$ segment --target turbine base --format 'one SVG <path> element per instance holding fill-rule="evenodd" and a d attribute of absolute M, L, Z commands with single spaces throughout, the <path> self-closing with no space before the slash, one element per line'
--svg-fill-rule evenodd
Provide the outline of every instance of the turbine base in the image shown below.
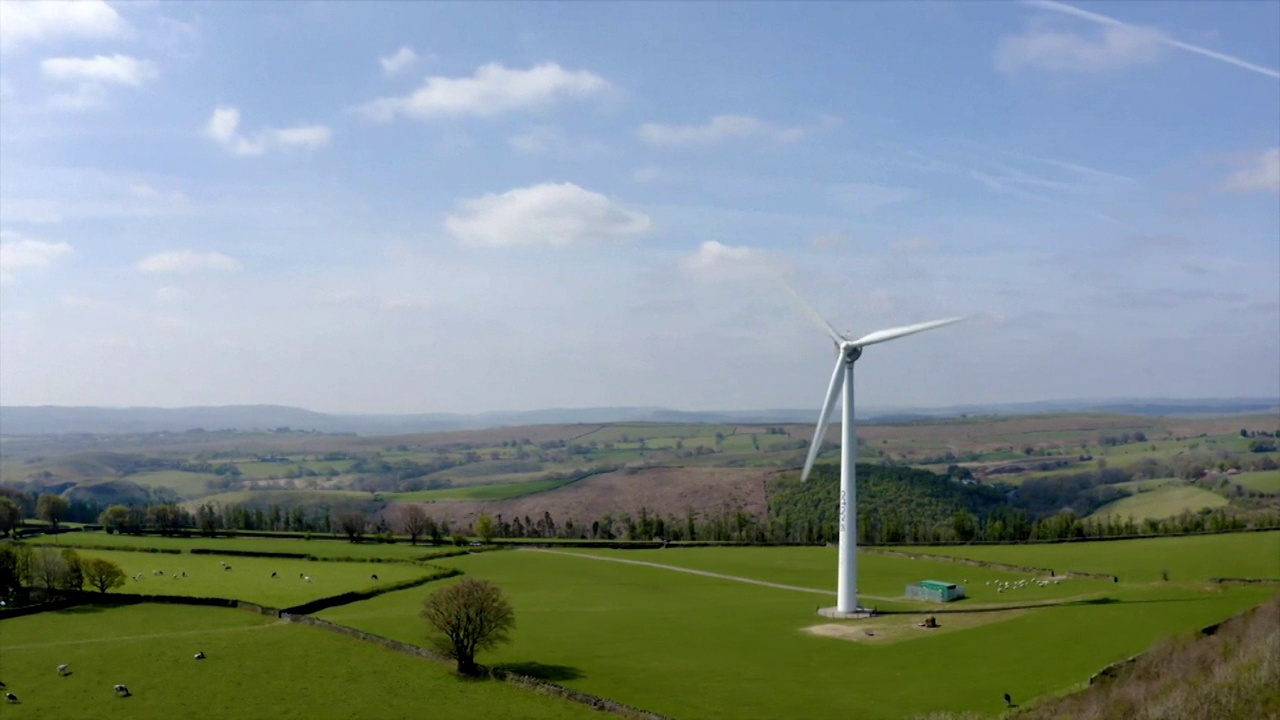
<path fill-rule="evenodd" d="M 837 607 L 833 606 L 818 609 L 818 614 L 824 617 L 834 619 L 865 619 L 876 616 L 877 612 L 873 609 L 859 606 L 855 610 L 849 611 L 842 611 Z"/>

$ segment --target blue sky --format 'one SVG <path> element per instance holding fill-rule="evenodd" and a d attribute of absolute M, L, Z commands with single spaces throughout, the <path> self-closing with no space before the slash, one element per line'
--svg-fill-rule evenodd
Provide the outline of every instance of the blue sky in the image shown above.
<path fill-rule="evenodd" d="M 856 333 L 959 313 L 968 323 L 871 348 L 857 368 L 860 403 L 900 407 L 1087 397 L 1280 396 L 1280 5 L 1275 3 L 408 3 L 1 3 L 0 37 L 0 403 L 164 406 L 269 402 L 348 412 L 476 411 L 615 405 L 659 405 L 693 410 L 817 406 L 834 355 L 780 284 L 789 281 L 836 325 Z"/>

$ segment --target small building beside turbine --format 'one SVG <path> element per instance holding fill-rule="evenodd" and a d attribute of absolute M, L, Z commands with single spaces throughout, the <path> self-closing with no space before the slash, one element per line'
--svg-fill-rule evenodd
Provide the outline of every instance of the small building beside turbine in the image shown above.
<path fill-rule="evenodd" d="M 965 597 L 965 588 L 954 583 L 932 580 L 926 580 L 906 586 L 906 594 L 909 599 L 937 602 L 949 602 Z"/>

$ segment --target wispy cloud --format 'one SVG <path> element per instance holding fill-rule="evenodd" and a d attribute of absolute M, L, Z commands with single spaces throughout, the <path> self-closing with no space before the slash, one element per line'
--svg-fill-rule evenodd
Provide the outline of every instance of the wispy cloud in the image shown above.
<path fill-rule="evenodd" d="M 61 57 L 47 58 L 41 62 L 41 71 L 48 78 L 58 81 L 69 82 L 94 82 L 108 84 L 138 86 L 158 76 L 155 66 L 150 61 L 137 59 L 126 55 L 116 54 L 111 56 L 99 55 L 89 58 Z"/>
<path fill-rule="evenodd" d="M 0 47 L 5 47 L 49 41 L 64 38 L 109 38 L 121 34 L 127 27 L 122 17 L 103 0 L 83 0 L 67 1 L 47 0 L 39 2 L 0 2 Z"/>
<path fill-rule="evenodd" d="M 44 268 L 73 253 L 72 247 L 64 242 L 48 242 L 29 238 L 10 231 L 0 231 L 0 281 L 7 283 L 13 280 L 16 273 L 33 268 Z"/>
<path fill-rule="evenodd" d="M 738 140 L 756 137 L 766 137 L 783 141 L 796 141 L 805 137 L 805 129 L 798 127 L 786 127 L 751 116 L 739 115 L 719 115 L 700 125 L 677 125 L 657 123 L 646 123 L 640 126 L 638 133 L 643 141 L 656 146 L 680 146 L 716 143 L 727 140 Z"/>
<path fill-rule="evenodd" d="M 1265 192 L 1280 195 L 1280 148 L 1270 148 L 1242 162 L 1238 170 L 1227 179 L 1225 186 L 1227 190 L 1244 193 L 1255 192 Z"/>
<path fill-rule="evenodd" d="M 1032 29 L 1023 34 L 1002 38 L 997 49 L 996 66 L 1001 72 L 1012 73 L 1025 68 L 1035 68 L 1053 71 L 1071 71 L 1097 73 L 1152 63 L 1158 58 L 1163 48 L 1160 31 L 1128 25 L 1105 27 L 1098 37 L 1088 37 L 1066 32 Z"/>
<path fill-rule="evenodd" d="M 403 46 L 390 56 L 379 57 L 379 62 L 385 74 L 390 75 L 395 75 L 406 69 L 416 62 L 418 57 L 415 51 L 406 46 Z"/>
<path fill-rule="evenodd" d="M 704 283 L 749 282 L 779 277 L 776 259 L 771 258 L 762 250 L 746 246 L 729 246 L 716 241 L 707 241 L 702 243 L 696 251 L 679 259 L 679 266 L 682 272 L 691 279 Z"/>
<path fill-rule="evenodd" d="M 249 137 L 239 132 L 240 114 L 238 108 L 231 106 L 221 106 L 216 108 L 205 128 L 205 134 L 235 154 L 244 156 L 259 155 L 276 148 L 294 148 L 312 150 L 328 145 L 332 134 L 330 129 L 323 125 L 303 125 L 286 128 L 266 128 Z"/>
<path fill-rule="evenodd" d="M 236 259 L 217 252 L 198 252 L 190 250 L 173 250 L 150 255 L 138 263 L 138 270 L 150 273 L 187 273 L 195 271 L 207 270 L 228 272 L 239 270 L 242 266 Z"/>
<path fill-rule="evenodd" d="M 573 138 L 556 128 L 548 126 L 536 126 L 524 132 L 508 137 L 508 143 L 517 153 L 534 156 L 551 156 L 570 159 L 581 159 L 598 156 L 607 151 L 606 144 L 597 140 Z"/>
<path fill-rule="evenodd" d="M 380 98 L 358 107 L 357 112 L 370 120 L 388 122 L 400 116 L 421 120 L 429 120 L 444 117 L 490 117 L 512 112 L 549 106 L 559 101 L 586 97 L 604 92 L 610 87 L 608 82 L 597 74 L 584 70 L 570 71 L 553 62 L 535 66 L 526 70 L 508 68 L 499 63 L 493 63 L 480 67 L 472 77 L 429 77 L 421 87 L 406 96 Z"/>
<path fill-rule="evenodd" d="M 40 65 L 41 72 L 46 78 L 59 83 L 75 83 L 75 91 L 51 95 L 50 104 L 56 108 L 77 110 L 99 106 L 107 99 L 109 86 L 138 87 L 158 77 L 159 73 L 151 61 L 138 59 L 127 55 L 116 54 L 111 56 L 101 55 L 86 58 L 68 57 L 54 57 L 43 60 Z"/>
<path fill-rule="evenodd" d="M 647 215 L 626 209 L 608 198 L 570 183 L 545 183 L 462 201 L 458 212 L 448 217 L 445 222 L 446 230 L 464 244 L 495 246 L 541 245 L 562 246 L 631 237 L 646 233 L 653 225 Z"/>
<path fill-rule="evenodd" d="M 1206 48 L 1176 40 L 1163 33 L 1158 33 L 1154 40 L 1167 46 L 1193 53 L 1276 79 L 1280 79 L 1280 71 L 1250 63 L 1242 59 Z M 1137 27 L 1111 17 L 1088 11 L 1063 3 L 1052 0 L 1024 0 L 1023 4 L 1045 10 L 1072 16 L 1111 28 L 1135 28 Z"/>

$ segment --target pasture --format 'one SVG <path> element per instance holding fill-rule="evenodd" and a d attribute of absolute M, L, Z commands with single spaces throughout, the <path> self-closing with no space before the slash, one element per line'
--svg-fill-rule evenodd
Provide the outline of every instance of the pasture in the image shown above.
<path fill-rule="evenodd" d="M 109 550 L 123 548 L 159 549 L 186 552 L 194 548 L 213 551 L 299 553 L 326 559 L 395 559 L 404 560 L 427 559 L 434 554 L 457 552 L 453 547 L 394 543 L 351 543 L 341 539 L 306 539 L 238 536 L 196 537 L 174 537 L 110 534 L 99 532 L 84 532 L 57 536 L 55 540 L 45 539 L 28 543 L 34 545 Z"/>
<path fill-rule="evenodd" d="M 914 552 L 995 562 L 1093 572 L 1116 575 L 1121 581 L 1147 583 L 1160 580 L 1162 571 L 1168 570 L 1171 582 L 1200 582 L 1215 577 L 1280 578 L 1280 531 L 1270 531 L 1197 536 L 1163 537 L 1116 541 L 990 546 L 927 546 L 908 548 Z"/>
<path fill-rule="evenodd" d="M 1203 508 L 1214 508 L 1224 506 L 1229 502 L 1225 497 L 1201 488 L 1184 484 L 1166 484 L 1147 490 L 1139 490 L 1132 495 L 1109 503 L 1096 510 L 1090 517 L 1104 518 L 1110 516 L 1116 516 L 1120 518 L 1132 517 L 1139 521 L 1146 519 L 1162 519 L 1176 516 L 1184 512 L 1196 512 Z"/>
<path fill-rule="evenodd" d="M 749 578 L 800 583 L 800 588 L 769 587 L 650 566 L 599 560 L 600 552 L 511 551 L 444 559 L 439 563 L 497 583 L 512 599 L 518 620 L 512 644 L 480 658 L 486 663 L 521 667 L 575 688 L 678 717 L 825 717 L 896 718 L 945 709 L 995 714 L 1003 710 L 1002 693 L 1025 699 L 1069 690 L 1105 665 L 1144 650 L 1162 636 L 1218 621 L 1273 596 L 1275 588 L 1128 584 L 1072 580 L 1061 585 L 940 606 L 909 603 L 901 599 L 870 603 L 892 612 L 867 622 L 891 625 L 891 637 L 858 642 L 859 621 L 832 623 L 814 615 L 817 606 L 830 604 L 831 596 L 811 591 L 834 585 L 835 550 L 820 548 L 709 548 L 622 552 L 619 559 L 729 571 Z M 326 619 L 412 642 L 420 641 L 419 630 L 410 622 L 426 593 L 419 589 L 392 593 L 319 613 Z M 869 556 L 859 572 L 862 587 L 901 596 L 903 578 L 922 579 L 948 568 L 946 579 L 968 577 L 977 594 L 988 587 L 973 580 L 1010 574 L 968 566 Z M 900 618 L 920 619 L 922 611 L 938 616 L 942 632 L 925 631 Z M 855 628 L 852 639 L 815 635 L 829 625 Z M 1105 556 L 1117 543 L 1091 543 L 1092 551 Z M 1036 558 L 1030 565 L 1054 565 Z M 923 692 L 921 678 L 932 678 Z"/>
<path fill-rule="evenodd" d="M 1265 493 L 1280 493 L 1280 470 L 1246 472 L 1229 478 L 1234 482 L 1252 490 Z"/>
<path fill-rule="evenodd" d="M 432 574 L 432 568 L 404 563 L 322 562 L 287 559 L 92 550 L 78 550 L 82 557 L 103 557 L 119 564 L 129 577 L 125 585 L 114 592 L 159 595 L 234 598 L 277 608 L 287 607 L 350 591 L 370 590 L 380 585 L 410 580 Z M 300 576 L 311 577 L 310 583 Z"/>
<path fill-rule="evenodd" d="M 446 666 L 317 629 L 235 610 L 151 604 L 115 607 L 88 607 L 5 620 L 0 628 L 0 676 L 22 703 L 0 705 L 0 714 L 7 720 L 62 718 L 253 718 L 292 719 L 441 717 L 484 720 L 497 717 L 542 718 L 546 719 L 604 717 L 582 706 L 498 683 L 458 681 Z M 113 685 L 126 684 L 133 696 L 114 697 Z M 54 668 L 69 663 L 72 674 L 60 678 Z M 205 652 L 207 659 L 194 661 L 196 651 Z"/>

